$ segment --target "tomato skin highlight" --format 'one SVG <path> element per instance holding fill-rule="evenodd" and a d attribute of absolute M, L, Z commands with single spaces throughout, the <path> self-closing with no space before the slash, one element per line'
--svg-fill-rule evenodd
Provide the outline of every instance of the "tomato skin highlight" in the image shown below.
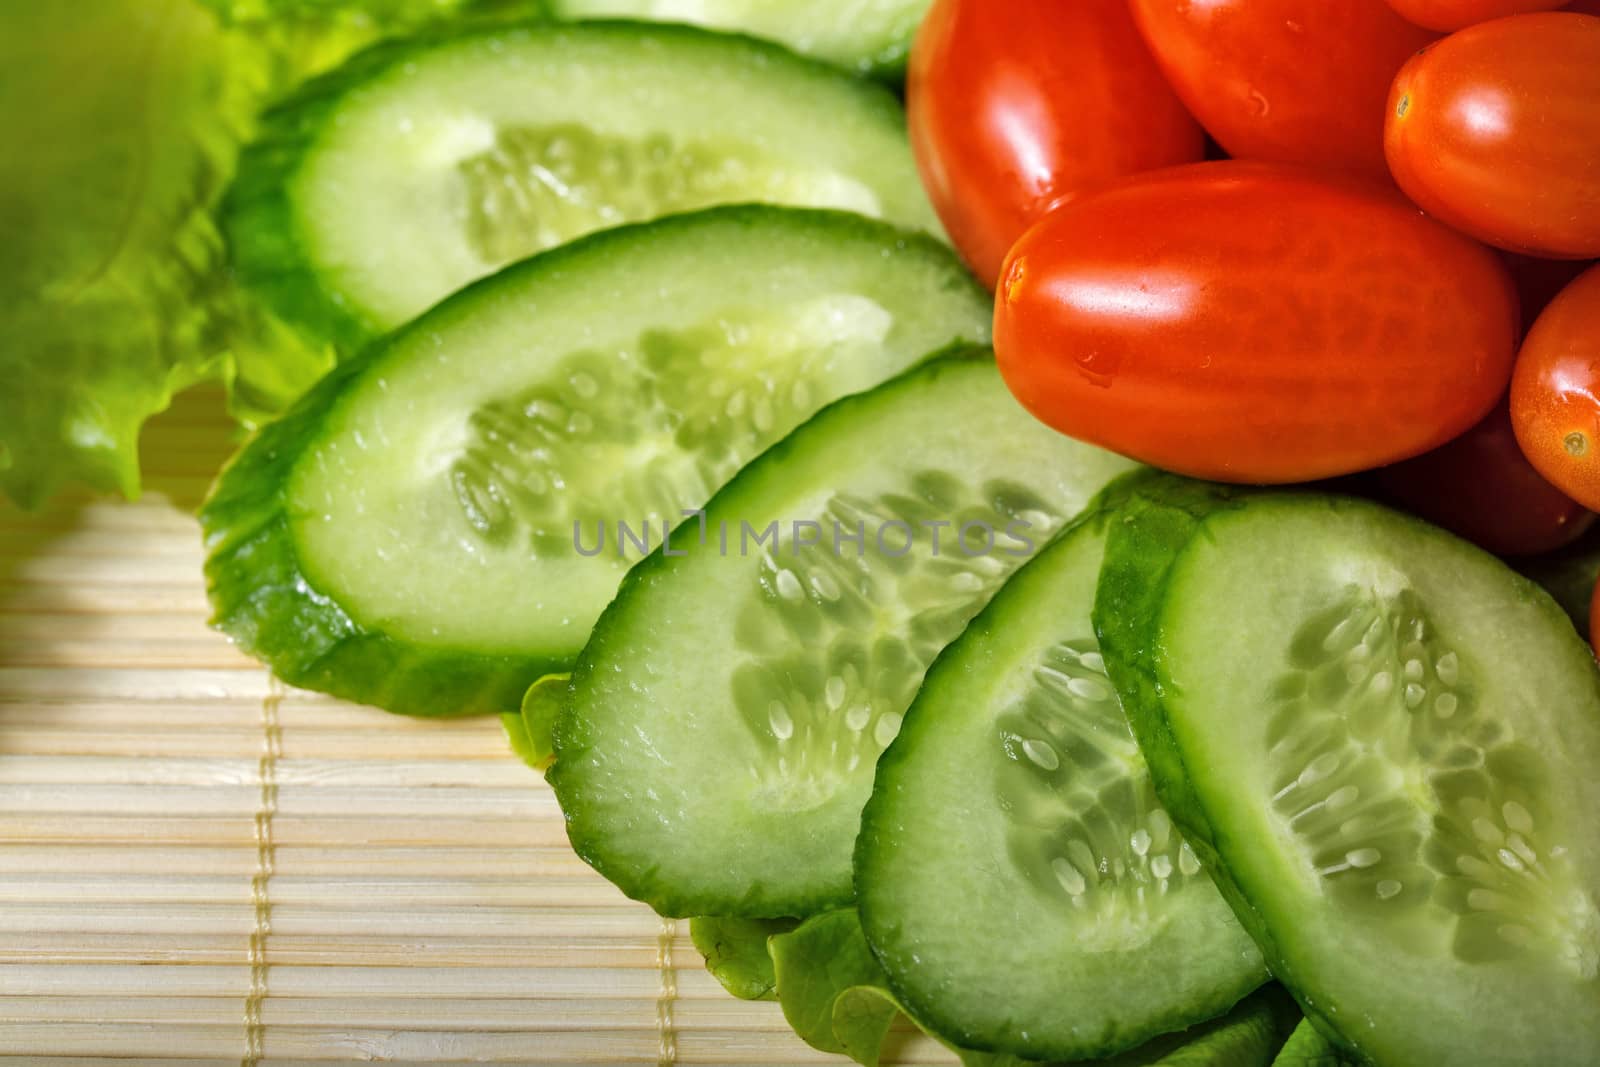
<path fill-rule="evenodd" d="M 1390 97 L 1385 130 L 1386 153 L 1396 181 L 1412 200 L 1438 219 L 1500 248 L 1548 258 L 1593 258 L 1600 255 L 1600 18 L 1565 11 L 1515 16 L 1473 26 L 1452 35 L 1413 58 L 1397 76 Z"/>
<path fill-rule="evenodd" d="M 1459 437 L 1428 453 L 1374 472 L 1374 479 L 1381 494 L 1392 502 L 1496 554 L 1511 556 L 1539 554 L 1566 546 L 1588 530 L 1596 516 L 1551 485 L 1526 459 L 1513 432 L 1508 400 L 1500 402 L 1488 416 Z"/>
<path fill-rule="evenodd" d="M 1006 262 L 997 296 L 995 342 L 1000 370 L 1024 407 L 1062 432 L 1178 473 L 1233 482 L 1284 483 L 1336 476 L 1394 462 L 1438 446 L 1477 423 L 1504 392 L 1518 332 L 1516 297 L 1506 269 L 1494 254 L 1426 217 L 1390 189 L 1279 165 L 1229 161 L 1193 165 L 1140 176 L 1055 209 L 1020 240 Z"/>
<path fill-rule="evenodd" d="M 924 19 L 914 43 L 908 70 L 907 109 L 911 139 L 923 180 L 942 222 L 971 268 L 992 289 L 1009 246 L 1051 205 L 1094 185 L 1138 172 L 1202 159 L 1205 149 L 1204 133 L 1167 84 L 1135 28 L 1125 0 L 1075 0 L 1070 4 L 998 3 L 993 0 L 936 0 Z"/>
<path fill-rule="evenodd" d="M 1191 111 L 1224 148 L 1235 158 L 1305 164 L 1389 180 L 1383 153 L 1382 112 L 1393 77 L 1410 56 L 1438 35 L 1406 22 L 1382 0 L 1130 0 L 1137 23 L 1165 73 Z"/>
<path fill-rule="evenodd" d="M 1517 357 L 1511 392 L 1511 411 L 1515 433 L 1526 456 L 1543 476 L 1574 499 L 1592 509 L 1600 509 L 1600 266 L 1590 268 L 1551 302 L 1530 331 Z"/>
<path fill-rule="evenodd" d="M 1414 24 L 1437 31 L 1450 32 L 1478 23 L 1512 15 L 1552 10 L 1562 7 L 1566 0 L 1386 0 L 1397 13 Z"/>

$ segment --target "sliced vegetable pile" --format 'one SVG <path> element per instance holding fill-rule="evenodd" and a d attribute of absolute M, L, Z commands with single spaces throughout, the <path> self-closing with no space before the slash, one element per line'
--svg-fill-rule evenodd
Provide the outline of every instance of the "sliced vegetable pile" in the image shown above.
<path fill-rule="evenodd" d="M 759 0 L 91 1 L 98 19 L 7 13 L 0 45 L 40 106 L 5 109 L 13 142 L 39 147 L 0 164 L 15 247 L 1 299 L 15 389 L 0 393 L 0 485 L 29 503 L 72 476 L 133 491 L 137 425 L 187 381 L 222 374 L 245 421 L 268 420 L 223 472 L 202 512 L 216 624 L 288 681 L 419 716 L 500 712 L 518 755 L 548 775 L 578 853 L 625 892 L 690 925 L 710 970 L 734 996 L 776 999 L 800 1038 L 871 1065 L 902 1014 L 972 1065 L 1587 1065 L 1600 1062 L 1600 670 L 1583 639 L 1600 565 L 1592 512 L 1600 503 L 1600 198 L 1600 5 L 1514 0 L 1088 0 L 1070 5 L 912 0 L 800 5 Z M 71 79 L 38 64 L 41 48 L 90 72 Z M 1559 603 L 1483 549 L 1517 557 Z M 888 82 L 906 65 L 909 123 Z"/>
<path fill-rule="evenodd" d="M 1089 1059 L 1121 1051 L 1221 1015 L 1266 978 L 1262 960 L 1159 800 L 1107 671 L 1090 617 L 1105 544 L 1135 483 L 1111 490 L 1020 571 L 928 672 L 901 732 L 880 761 L 855 850 L 855 884 L 862 925 L 898 997 L 911 1013 L 964 1046 L 998 1049 L 1035 1059 Z"/>
<path fill-rule="evenodd" d="M 1310 494 L 1246 494 L 1174 482 L 1136 495 L 1110 538 L 1094 611 L 1104 653 L 1163 798 L 1285 984 L 1324 1031 L 1373 1062 L 1585 1063 L 1600 1055 L 1600 913 L 1594 899 L 1600 844 L 1592 814 L 1600 795 L 1589 769 L 1600 759 L 1600 679 L 1592 655 L 1551 601 L 1496 560 L 1425 525 L 1361 502 Z"/>
<path fill-rule="evenodd" d="M 718 204 L 757 201 L 847 209 L 917 228 L 931 228 L 933 218 L 916 180 L 899 110 L 889 92 L 766 44 L 680 27 L 618 23 L 477 30 L 389 43 L 310 84 L 266 116 L 262 137 L 247 152 L 225 213 L 238 271 L 275 311 L 304 335 L 348 353 L 419 314 L 450 293 L 512 261 L 605 227 Z"/>
<path fill-rule="evenodd" d="M 210 552 L 206 570 L 219 625 L 291 682 L 412 714 L 455 715 L 513 710 L 541 674 L 569 668 L 627 568 L 755 456 L 832 399 L 878 383 L 941 347 L 986 336 L 985 302 L 949 252 L 932 240 L 853 215 L 753 206 L 718 209 L 599 234 L 522 263 L 464 291 L 340 367 L 282 419 L 269 425 L 227 467 L 200 514 Z"/>
<path fill-rule="evenodd" d="M 986 354 L 934 362 L 878 389 L 831 406 L 739 474 L 704 510 L 704 542 L 695 519 L 679 530 L 677 556 L 655 555 L 632 570 L 584 649 L 555 729 L 555 764 L 549 775 L 577 852 L 627 892 L 669 915 L 805 916 L 852 900 L 851 852 L 878 756 L 895 737 L 923 670 L 1016 568 L 1128 462 L 1020 418 Z"/>

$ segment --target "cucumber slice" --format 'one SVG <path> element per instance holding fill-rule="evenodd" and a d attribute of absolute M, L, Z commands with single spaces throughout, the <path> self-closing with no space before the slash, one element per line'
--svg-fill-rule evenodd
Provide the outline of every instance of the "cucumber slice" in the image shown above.
<path fill-rule="evenodd" d="M 598 625 L 574 672 L 572 697 L 556 725 L 556 762 L 550 773 L 576 851 L 628 894 L 669 915 L 804 916 L 851 901 L 851 849 L 878 755 L 893 738 L 926 666 L 1013 570 L 1130 461 L 1055 434 L 1021 414 L 988 358 L 939 360 L 865 395 L 839 402 L 747 468 L 708 505 L 702 545 L 691 521 L 674 539 L 674 556 L 657 553 L 634 569 Z M 763 546 L 745 534 L 776 533 Z M 863 534 L 860 546 L 837 538 Z M 987 545 L 979 523 L 996 533 Z"/>
<path fill-rule="evenodd" d="M 621 524 L 652 542 L 760 451 L 833 398 L 875 385 L 943 345 L 986 336 L 990 301 L 942 244 L 841 213 L 749 206 L 719 209 L 599 234 L 517 266 L 456 296 L 408 328 L 342 366 L 288 415 L 259 434 L 224 473 L 201 515 L 211 553 L 207 568 L 217 624 L 291 683 L 409 713 L 435 715 L 514 710 L 531 681 L 569 666 L 632 559 L 644 551 L 618 537 Z M 604 525 L 605 550 L 591 553 Z"/>
<path fill-rule="evenodd" d="M 898 998 L 912 1014 L 959 1045 L 1041 1059 L 1098 1059 L 1220 1015 L 1267 979 L 1263 961 L 1160 804 L 1100 656 L 1090 617 L 1108 527 L 1121 485 L 1013 578 L 931 669 L 899 735 L 881 759 L 855 851 L 856 888 L 863 926 Z"/>
<path fill-rule="evenodd" d="M 855 909 L 841 909 L 812 917 L 791 932 L 770 938 L 769 946 L 774 961 L 778 994 L 786 1019 L 804 1041 L 821 1051 L 845 1054 L 864 1067 L 876 1067 L 886 1033 L 903 1008 L 888 987 L 887 978 L 864 937 Z M 1162 1035 L 1131 1051 L 1095 1062 L 1105 1067 L 1266 1067 L 1298 1016 L 1286 994 L 1269 984 L 1222 1016 L 1178 1033 Z M 964 1067 L 1022 1067 L 1040 1062 L 1010 1055 L 960 1048 L 918 1020 L 912 1019 L 923 1031 L 955 1052 Z M 1006 979 L 1009 988 L 1037 976 L 1011 974 Z"/>
<path fill-rule="evenodd" d="M 501 28 L 383 44 L 363 53 L 267 115 L 261 140 L 245 152 L 227 207 L 227 226 L 238 274 L 281 315 L 311 337 L 347 351 L 417 315 L 437 300 L 503 265 L 598 229 L 724 203 L 759 201 L 850 210 L 936 233 L 935 222 L 916 175 L 899 106 L 889 92 L 769 44 L 681 26 L 604 23 Z"/>
<path fill-rule="evenodd" d="M 1600 917 L 1594 896 L 1599 879 L 1600 674 L 1590 653 L 1552 600 L 1500 562 L 1439 530 L 1365 502 L 1308 494 L 1253 494 L 1169 481 L 1141 488 L 1111 535 L 1094 613 L 1102 647 L 1166 804 L 1305 1013 L 1367 1061 L 1386 1067 L 1432 1063 L 1589 1065 L 1600 1061 Z"/>
<path fill-rule="evenodd" d="M 797 4 L 789 0 L 551 0 L 556 15 L 569 18 L 626 16 L 697 24 L 720 29 L 735 30 L 780 42 L 795 50 L 861 73 L 892 77 L 903 73 L 913 36 L 932 0 L 834 0 L 830 2 Z"/>

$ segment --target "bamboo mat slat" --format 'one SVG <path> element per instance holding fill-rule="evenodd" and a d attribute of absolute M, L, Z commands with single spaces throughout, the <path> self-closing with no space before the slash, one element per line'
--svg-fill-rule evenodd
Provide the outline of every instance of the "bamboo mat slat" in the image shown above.
<path fill-rule="evenodd" d="M 734 1001 L 707 975 L 682 923 L 668 923 L 616 892 L 571 854 L 551 792 L 509 754 L 496 721 L 421 722 L 284 688 L 207 627 L 199 530 L 191 514 L 235 436 L 213 391 L 185 396 L 145 433 L 146 496 L 134 504 L 69 494 L 35 516 L 0 507 L 0 1065 L 191 1067 L 198 1063 L 308 1067 L 370 1060 L 402 1065 L 553 1064 L 813 1065 L 845 1062 L 810 1050 L 789 1032 L 776 1005 Z M 953 1063 L 924 1037 L 897 1031 L 886 1064 Z"/>

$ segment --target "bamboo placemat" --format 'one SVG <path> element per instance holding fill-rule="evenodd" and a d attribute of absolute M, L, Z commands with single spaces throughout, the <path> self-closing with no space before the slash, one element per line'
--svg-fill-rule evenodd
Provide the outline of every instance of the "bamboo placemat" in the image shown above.
<path fill-rule="evenodd" d="M 204 390 L 183 398 L 145 432 L 146 496 L 135 504 L 70 494 L 36 516 L 0 507 L 0 1064 L 300 1064 L 374 1060 L 414 1064 L 843 1064 L 807 1048 L 787 1030 L 776 1005 L 736 1002 L 707 975 L 682 923 L 664 922 L 596 877 L 569 850 L 551 791 L 509 754 L 496 721 L 418 722 L 281 686 L 207 627 L 199 538 L 192 512 L 231 441 L 218 394 Z M 928 1040 L 900 1032 L 886 1063 L 950 1063 Z"/>

